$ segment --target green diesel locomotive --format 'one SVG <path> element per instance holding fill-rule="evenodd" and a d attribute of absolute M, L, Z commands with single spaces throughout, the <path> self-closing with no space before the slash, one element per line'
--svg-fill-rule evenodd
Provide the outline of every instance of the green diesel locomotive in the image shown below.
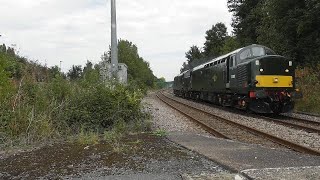
<path fill-rule="evenodd" d="M 214 59 L 206 63 L 184 72 L 175 77 L 173 87 L 175 95 L 186 98 L 197 99 L 206 101 L 225 106 L 230 106 L 242 109 L 246 109 L 258 113 L 271 113 L 278 114 L 292 111 L 294 107 L 294 103 L 293 99 L 301 97 L 301 93 L 295 88 L 295 67 L 293 62 L 280 55 L 276 55 L 274 51 L 267 47 L 255 44 L 238 49 L 232 52 Z"/>

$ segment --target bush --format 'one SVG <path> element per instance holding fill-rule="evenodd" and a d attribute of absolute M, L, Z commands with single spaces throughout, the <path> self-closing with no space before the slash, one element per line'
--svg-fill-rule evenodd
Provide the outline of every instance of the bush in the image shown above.
<path fill-rule="evenodd" d="M 130 91 L 125 87 L 121 85 L 117 84 L 107 86 L 103 84 L 99 84 L 86 88 L 78 88 L 76 93 L 73 93 L 65 107 L 65 110 L 59 115 L 61 115 L 59 119 L 63 119 L 63 121 L 67 122 L 68 126 L 77 131 L 79 127 L 83 126 L 89 129 L 103 129 L 112 127 L 115 123 L 124 121 L 123 122 L 127 123 L 139 121 L 144 116 L 141 110 L 141 103 L 142 93 L 136 90 L 134 91 Z"/>
<path fill-rule="evenodd" d="M 20 81 L 19 86 L 15 88 L 11 96 L 5 99 L 1 99 L 0 112 L 1 131 L 0 138 L 2 143 L 10 141 L 12 145 L 22 142 L 28 144 L 32 142 L 44 141 L 69 135 L 86 132 L 96 131 L 103 132 L 107 129 L 112 129 L 113 125 L 122 123 L 135 125 L 147 117 L 141 110 L 141 100 L 143 96 L 142 91 L 129 88 L 115 83 L 105 84 L 98 81 L 90 84 L 83 81 L 70 82 L 59 76 L 47 83 L 39 83 L 25 77 Z"/>
<path fill-rule="evenodd" d="M 312 68 L 307 67 L 303 68 L 300 68 L 296 71 L 298 80 L 297 82 L 298 88 L 302 91 L 303 95 L 302 99 L 297 101 L 296 105 L 296 109 L 299 111 L 307 112 L 316 113 L 320 114 L 320 90 L 319 92 L 320 86 L 320 65 L 319 65 Z"/>
<path fill-rule="evenodd" d="M 99 65 L 93 65 L 89 60 L 87 64 L 82 70 L 79 65 L 73 70 L 77 73 L 69 73 L 69 81 L 57 66 L 50 68 L 43 66 L 36 62 L 31 62 L 24 58 L 17 56 L 12 48 L 7 49 L 4 45 L 0 45 L 0 146 L 4 144 L 8 145 L 25 144 L 48 141 L 57 138 L 76 136 L 85 143 L 91 139 L 82 138 L 87 135 L 96 139 L 96 134 L 116 129 L 117 131 L 122 132 L 133 130 L 139 130 L 147 125 L 143 121 L 149 117 L 142 111 L 141 102 L 142 98 L 147 89 L 145 85 L 146 81 L 132 79 L 127 87 L 114 82 L 104 83 L 100 81 Z"/>

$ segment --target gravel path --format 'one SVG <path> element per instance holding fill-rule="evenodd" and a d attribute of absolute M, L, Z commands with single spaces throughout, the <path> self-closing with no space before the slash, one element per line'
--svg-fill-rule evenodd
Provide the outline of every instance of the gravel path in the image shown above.
<path fill-rule="evenodd" d="M 183 132 L 194 133 L 203 135 L 207 136 L 211 136 L 211 135 L 199 127 L 194 123 L 187 118 L 171 108 L 164 103 L 159 100 L 156 96 L 155 93 L 151 93 L 146 97 L 144 98 L 143 102 L 145 105 L 146 109 L 151 115 L 153 120 L 152 129 L 156 130 L 160 129 L 169 132 L 176 132 L 174 131 Z"/>
<path fill-rule="evenodd" d="M 229 112 L 219 109 L 205 105 L 190 101 L 180 98 L 175 97 L 178 101 L 192 105 L 207 111 L 215 114 L 224 118 L 227 118 L 235 122 L 240 123 L 247 126 L 258 129 L 267 133 L 273 134 L 274 135 L 278 137 L 286 139 L 292 142 L 295 142 L 302 145 L 318 150 L 320 150 L 320 137 L 318 134 L 314 133 L 308 133 L 304 131 L 298 130 L 271 122 L 268 122 L 262 119 L 245 116 Z M 174 97 L 174 96 L 167 94 L 168 95 L 172 97 Z"/>

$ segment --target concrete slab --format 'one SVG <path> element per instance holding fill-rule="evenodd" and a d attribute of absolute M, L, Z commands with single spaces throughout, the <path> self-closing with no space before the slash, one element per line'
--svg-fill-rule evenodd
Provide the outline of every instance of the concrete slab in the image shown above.
<path fill-rule="evenodd" d="M 79 178 L 69 178 L 72 180 L 84 179 L 89 180 L 182 180 L 181 176 L 176 175 L 162 174 L 131 174 L 133 175 L 111 176 L 107 176 L 99 177 L 91 176 L 93 177 L 87 176 Z"/>
<path fill-rule="evenodd" d="M 317 167 L 299 167 L 281 168 L 277 168 L 257 169 L 253 169 L 242 171 L 244 173 L 252 178 L 256 180 L 262 180 L 266 179 L 271 180 L 282 180 L 286 179 L 293 180 L 316 180 L 320 179 L 320 168 L 319 166 Z"/>
<path fill-rule="evenodd" d="M 255 145 L 250 145 L 238 142 L 210 137 L 205 137 L 200 135 L 176 132 L 168 134 L 168 139 L 189 149 L 199 153 L 207 157 L 212 160 L 228 167 L 236 171 L 240 172 L 247 169 L 254 169 L 277 168 L 295 167 L 314 166 L 320 166 L 320 157 L 316 156 L 307 155 L 287 150 L 283 150 L 267 148 Z"/>
<path fill-rule="evenodd" d="M 246 178 L 241 176 L 242 175 L 234 174 L 230 174 L 223 173 L 219 174 L 204 174 L 196 175 L 182 174 L 182 179 L 185 180 L 247 180 Z"/>

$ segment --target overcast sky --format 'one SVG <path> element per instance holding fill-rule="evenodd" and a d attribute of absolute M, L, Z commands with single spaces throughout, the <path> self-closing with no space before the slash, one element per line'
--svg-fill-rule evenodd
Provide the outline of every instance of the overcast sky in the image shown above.
<path fill-rule="evenodd" d="M 96 63 L 100 61 L 101 54 L 108 49 L 110 42 L 110 0 L 0 0 L 0 35 L 0 44 L 5 43 L 8 45 L 12 45 L 16 44 L 16 49 L 19 50 L 19 54 L 33 60 L 37 60 L 42 64 L 46 64 L 49 66 L 58 65 L 62 60 L 62 68 L 65 72 L 73 65 L 84 65 L 87 59 Z M 214 24 L 218 22 L 222 22 L 226 24 L 230 33 L 231 14 L 227 10 L 227 0 L 117 0 L 118 38 L 130 40 L 138 46 L 140 56 L 149 62 L 154 73 L 158 77 L 164 77 L 168 80 L 173 80 L 174 76 L 179 73 L 180 68 L 185 59 L 185 52 L 193 45 L 197 45 L 202 47 L 205 40 L 205 32 Z"/>

